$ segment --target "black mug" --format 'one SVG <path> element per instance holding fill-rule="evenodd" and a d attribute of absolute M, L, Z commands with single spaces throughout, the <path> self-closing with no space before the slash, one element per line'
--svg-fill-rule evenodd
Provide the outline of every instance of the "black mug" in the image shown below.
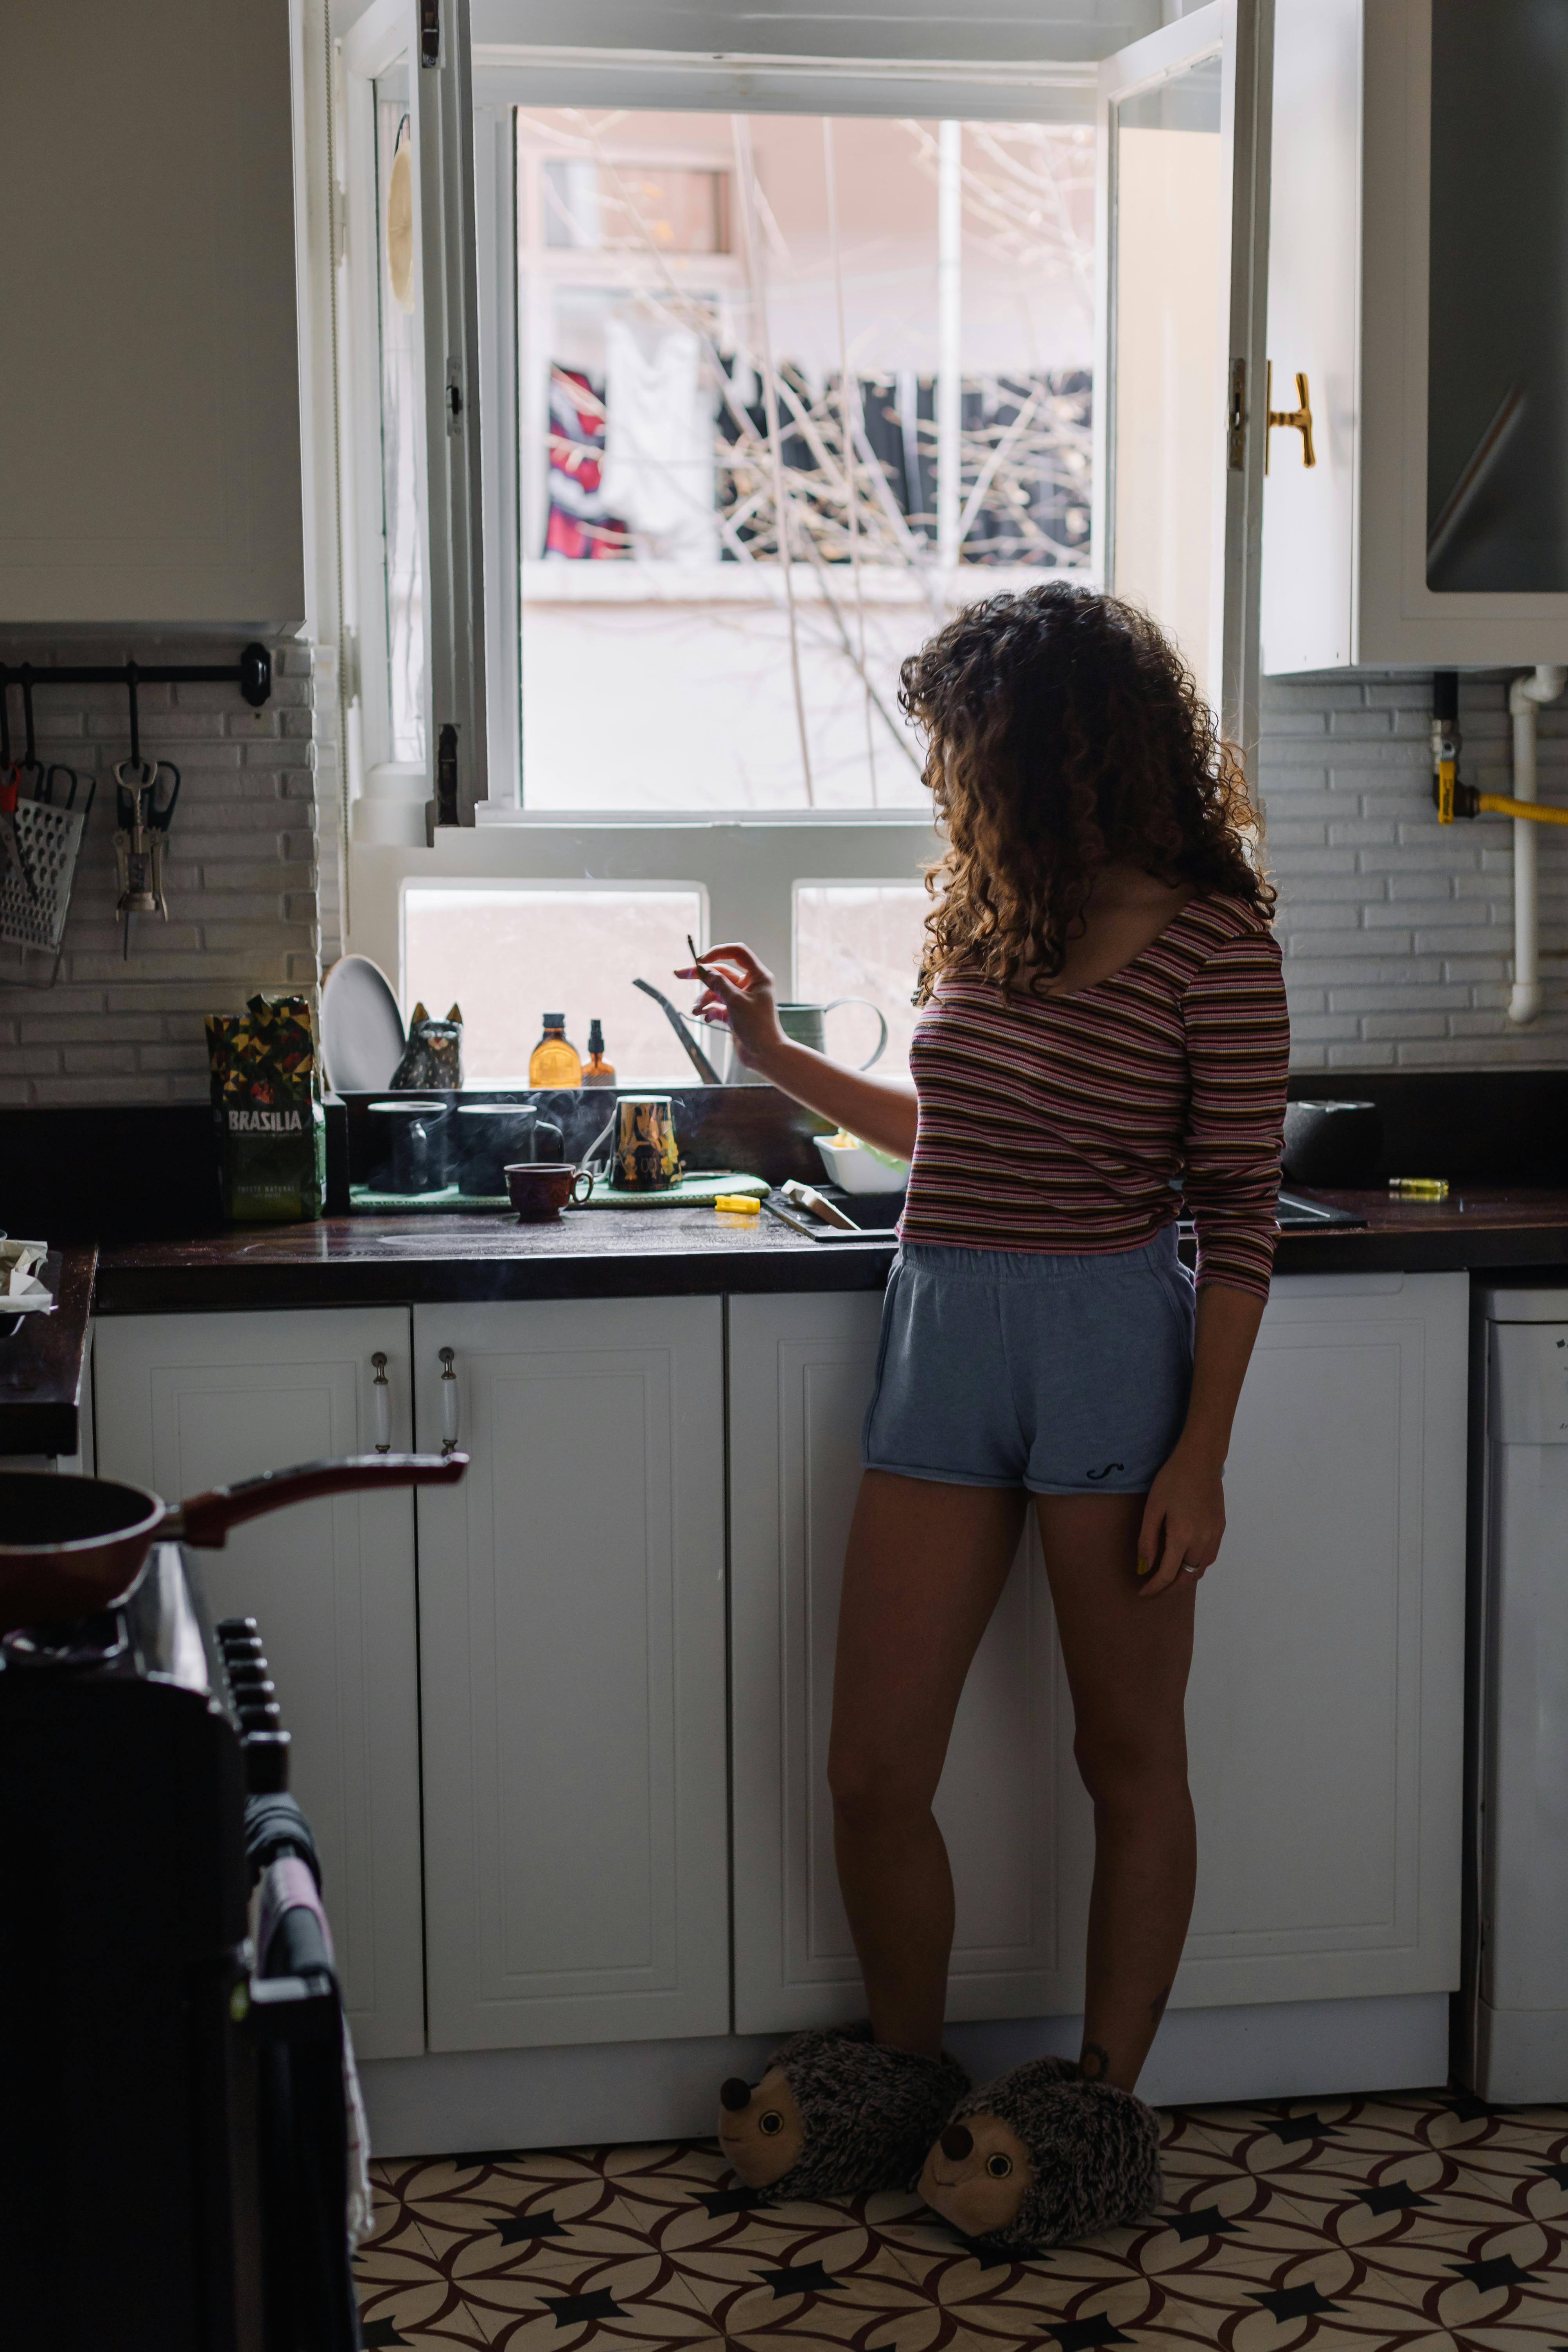
<path fill-rule="evenodd" d="M 1381 1112 L 1373 1103 L 1361 1099 L 1301 1099 L 1289 1103 L 1285 1113 L 1283 1162 L 1287 1181 L 1310 1187 L 1363 1189 L 1374 1183 L 1384 1141 Z"/>
<path fill-rule="evenodd" d="M 441 1189 L 447 1181 L 446 1159 L 447 1105 L 438 1099 L 402 1098 L 374 1101 L 366 1108 L 370 1124 L 369 1189 L 404 1196 L 414 1196 Z"/>
<path fill-rule="evenodd" d="M 519 1103 L 462 1104 L 458 1112 L 458 1171 L 463 1192 L 469 1197 L 496 1197 L 507 1194 L 506 1167 L 524 1162 L 559 1160 L 564 1156 L 564 1138 L 560 1127 L 540 1118 L 536 1105 Z"/>

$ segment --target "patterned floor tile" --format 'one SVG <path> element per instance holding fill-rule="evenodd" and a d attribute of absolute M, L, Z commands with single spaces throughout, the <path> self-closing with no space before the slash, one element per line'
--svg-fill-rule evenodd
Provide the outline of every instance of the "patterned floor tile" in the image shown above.
<path fill-rule="evenodd" d="M 1380 2270 L 1395 2282 L 1413 2307 L 1467 2343 L 1484 2337 L 1519 2348 L 1533 2336 L 1557 2349 L 1568 2345 L 1568 2252 L 1563 2231 L 1524 2221 L 1505 2228 L 1455 2232 L 1447 2237 L 1379 2252 Z"/>
<path fill-rule="evenodd" d="M 452 2347 L 486 2347 L 489 2341 L 479 2320 L 435 2264 L 427 2264 L 418 2279 L 388 2280 L 365 2276 L 356 2265 L 356 2283 L 364 2343 L 369 2352 L 384 2347 L 439 2346 L 446 2352 Z"/>
<path fill-rule="evenodd" d="M 1192 2122 L 1240 2165 L 1280 2178 L 1351 2170 L 1367 2177 L 1380 2161 L 1422 2149 L 1459 2164 L 1483 2158 L 1496 2167 L 1526 2168 L 1557 2143 L 1568 2147 L 1568 2114 L 1554 2108 L 1498 2110 L 1458 2092 L 1189 2110 Z"/>
<path fill-rule="evenodd" d="M 727 2336 L 777 2335 L 782 2318 L 789 2318 L 792 2337 L 834 2344 L 860 2344 L 870 2320 L 879 2315 L 909 2316 L 923 2309 L 926 2300 L 898 2257 L 858 2221 L 828 2208 L 786 2207 L 783 2226 L 753 2227 L 723 2241 L 689 2247 L 679 2254 L 681 2278 Z"/>
<path fill-rule="evenodd" d="M 1568 2166 L 1500 2168 L 1475 2158 L 1459 2163 L 1436 2150 L 1415 2146 L 1401 2155 L 1382 2158 L 1364 2179 L 1326 2173 L 1292 2179 L 1287 2194 L 1324 2235 L 1376 2261 L 1384 2251 L 1404 2256 L 1405 2250 L 1531 2221 L 1568 2229 Z"/>
<path fill-rule="evenodd" d="M 909 2192 L 820 2204 L 757 2205 L 734 2183 L 712 2143 L 480 2153 L 376 2166 L 375 2224 L 355 2264 L 369 2346 L 500 2347 L 503 2352 L 721 2352 L 723 2347 L 827 2352 L 1095 2352 L 1102 2345 L 1161 2352 L 1568 2352 L 1568 2110 L 1498 2110 L 1450 2091 L 1173 2111 L 1161 2118 L 1164 2203 L 1141 2224 L 1025 2263 L 963 2242 Z"/>
<path fill-rule="evenodd" d="M 1168 2294 L 1158 2310 L 1128 2340 L 1142 2352 L 1462 2352 L 1445 2330 L 1430 2328 L 1417 2315 L 1394 2313 L 1352 2299 L 1299 2297 L 1292 2301 L 1275 2296 L 1271 2305 L 1252 2301 L 1218 2314 L 1212 2305 L 1190 2304 Z"/>

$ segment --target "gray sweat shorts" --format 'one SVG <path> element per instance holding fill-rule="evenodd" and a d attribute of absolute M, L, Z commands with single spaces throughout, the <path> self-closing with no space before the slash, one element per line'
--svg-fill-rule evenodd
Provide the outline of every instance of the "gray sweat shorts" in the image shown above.
<path fill-rule="evenodd" d="M 863 1428 L 862 1458 L 865 1467 L 927 1480 L 1052 1494 L 1145 1492 L 1182 1432 L 1190 1391 L 1195 1305 L 1194 1280 L 1178 1258 L 1173 1223 L 1136 1251 L 1065 1255 L 904 1243 L 895 1261 L 885 1295 L 875 1387 Z"/>

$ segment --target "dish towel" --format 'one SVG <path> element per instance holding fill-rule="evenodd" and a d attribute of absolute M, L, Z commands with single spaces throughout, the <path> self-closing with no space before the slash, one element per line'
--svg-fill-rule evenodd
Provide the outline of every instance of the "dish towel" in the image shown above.
<path fill-rule="evenodd" d="M 368 2169 L 369 2142 L 368 2127 L 347 2018 L 342 2017 L 342 2066 L 347 2145 L 348 2187 L 346 2225 L 351 2250 L 360 2245 L 372 2227 L 372 2191 Z M 330 1964 L 335 1965 L 330 1928 L 314 1876 L 308 1864 L 297 1854 L 287 1854 L 268 1865 L 260 1882 L 257 1945 L 264 1975 L 269 1945 L 285 1913 L 300 1906 L 311 1912 L 318 1921 Z"/>

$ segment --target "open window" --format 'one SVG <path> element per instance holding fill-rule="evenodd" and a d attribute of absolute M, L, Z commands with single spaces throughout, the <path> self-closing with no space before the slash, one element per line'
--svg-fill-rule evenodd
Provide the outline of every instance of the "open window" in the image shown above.
<path fill-rule="evenodd" d="M 1115 584 L 1173 627 L 1233 731 L 1250 743 L 1261 392 L 1258 109 L 1270 0 L 1217 0 L 1110 58 L 1027 68 L 745 62 L 583 50 L 564 13 L 531 12 L 529 45 L 467 50 L 467 9 L 440 1 L 442 61 L 421 67 L 413 0 L 377 0 L 345 42 L 363 793 L 355 821 L 354 943 L 392 969 L 416 955 L 425 995 L 442 995 L 439 940 L 476 954 L 461 919 L 466 886 L 483 886 L 486 937 L 549 914 L 562 961 L 606 970 L 607 927 L 686 892 L 715 937 L 747 937 L 794 993 L 868 996 L 905 1043 L 934 836 L 916 744 L 898 706 L 900 663 L 951 614 L 980 596 L 1058 575 Z M 458 824 L 425 828 L 445 723 L 458 729 Z M 644 1034 L 630 1001 L 595 1005 L 610 1037 Z M 864 1058 L 853 1008 L 829 1045 Z"/>
<path fill-rule="evenodd" d="M 1265 272 L 1272 0 L 1213 0 L 1102 62 L 1097 94 L 1100 424 L 1096 445 L 1096 547 L 1104 584 L 1148 610 L 1177 642 L 1226 731 L 1249 755 L 1256 747 L 1259 551 L 1266 443 Z"/>

